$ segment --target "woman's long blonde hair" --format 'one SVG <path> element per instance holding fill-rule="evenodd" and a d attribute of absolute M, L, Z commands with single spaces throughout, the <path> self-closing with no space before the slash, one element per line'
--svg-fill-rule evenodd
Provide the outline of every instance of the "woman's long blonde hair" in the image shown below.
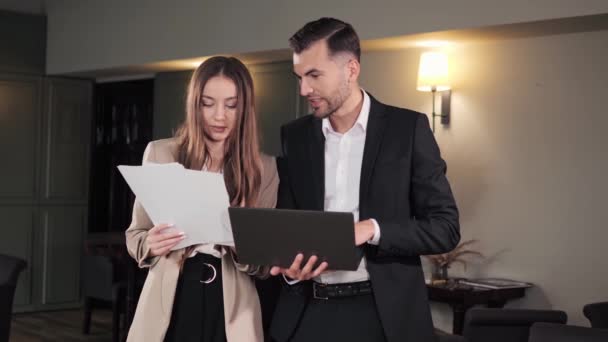
<path fill-rule="evenodd" d="M 237 107 L 234 127 L 227 140 L 224 147 L 223 169 L 224 179 L 232 206 L 255 206 L 260 188 L 262 167 L 259 149 L 259 141 L 255 108 L 253 80 L 246 66 L 236 58 L 230 57 L 217 56 L 207 60 L 194 71 L 188 87 L 185 120 L 176 133 L 178 144 L 178 161 L 188 169 L 200 170 L 211 162 L 211 157 L 206 141 L 206 137 L 202 115 L 203 105 L 203 91 L 207 82 L 212 78 L 218 76 L 223 76 L 233 81 L 237 90 Z M 180 269 L 195 247 L 191 246 L 185 249 L 185 254 L 181 262 Z"/>
<path fill-rule="evenodd" d="M 223 170 L 226 186 L 229 194 L 231 205 L 236 206 L 244 205 L 255 206 L 261 183 L 261 161 L 259 149 L 259 141 L 255 109 L 253 80 L 246 66 L 236 58 L 230 57 L 217 56 L 207 60 L 194 71 L 188 87 L 185 121 L 176 133 L 179 146 L 178 161 L 189 169 L 200 170 L 212 160 L 206 143 L 202 117 L 203 99 L 203 90 L 209 79 L 218 76 L 223 76 L 233 81 L 237 90 L 237 105 L 235 123 L 234 127 L 225 144 L 225 152 L 223 162 Z"/>

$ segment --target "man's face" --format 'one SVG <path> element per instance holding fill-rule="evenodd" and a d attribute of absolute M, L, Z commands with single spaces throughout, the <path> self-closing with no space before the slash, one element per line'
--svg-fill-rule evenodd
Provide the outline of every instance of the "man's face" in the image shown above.
<path fill-rule="evenodd" d="M 298 77 L 300 84 L 300 95 L 307 97 L 308 101 L 314 111 L 314 115 L 319 118 L 325 118 L 331 115 L 342 106 L 344 102 L 350 95 L 351 91 L 349 85 L 347 74 L 347 64 L 348 60 L 343 56 L 330 56 L 326 41 L 322 39 L 312 44 L 305 50 L 298 54 L 293 53 L 294 74 Z"/>

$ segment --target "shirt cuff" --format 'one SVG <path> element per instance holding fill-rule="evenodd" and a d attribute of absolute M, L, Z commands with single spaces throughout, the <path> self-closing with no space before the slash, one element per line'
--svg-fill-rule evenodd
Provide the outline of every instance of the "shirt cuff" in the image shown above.
<path fill-rule="evenodd" d="M 380 237 L 381 236 L 380 229 L 379 225 L 375 219 L 371 219 L 374 225 L 374 234 L 372 238 L 366 242 L 373 245 L 379 245 Z"/>
<path fill-rule="evenodd" d="M 300 280 L 287 278 L 285 275 L 282 275 L 285 281 L 288 285 L 294 285 L 300 282 Z"/>

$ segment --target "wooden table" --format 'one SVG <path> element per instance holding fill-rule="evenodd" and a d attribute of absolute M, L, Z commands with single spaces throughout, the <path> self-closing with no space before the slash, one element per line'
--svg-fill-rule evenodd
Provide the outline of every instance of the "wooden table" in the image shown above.
<path fill-rule="evenodd" d="M 488 289 L 458 284 L 453 281 L 448 284 L 438 285 L 427 284 L 428 297 L 432 301 L 446 303 L 452 308 L 453 314 L 453 333 L 458 335 L 462 334 L 466 311 L 476 305 L 484 305 L 490 308 L 502 308 L 510 300 L 524 297 L 525 293 L 526 287 L 522 287 L 503 289 Z"/>

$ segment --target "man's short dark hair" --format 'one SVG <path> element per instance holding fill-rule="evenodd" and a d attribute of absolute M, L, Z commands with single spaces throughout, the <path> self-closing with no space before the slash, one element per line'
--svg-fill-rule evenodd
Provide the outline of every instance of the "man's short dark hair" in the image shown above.
<path fill-rule="evenodd" d="M 325 39 L 331 55 L 342 52 L 347 52 L 353 55 L 360 61 L 361 50 L 359 38 L 353 27 L 349 24 L 340 20 L 333 18 L 324 17 L 306 24 L 292 36 L 289 40 L 290 47 L 298 54 L 307 49 L 312 44 L 318 41 Z"/>

